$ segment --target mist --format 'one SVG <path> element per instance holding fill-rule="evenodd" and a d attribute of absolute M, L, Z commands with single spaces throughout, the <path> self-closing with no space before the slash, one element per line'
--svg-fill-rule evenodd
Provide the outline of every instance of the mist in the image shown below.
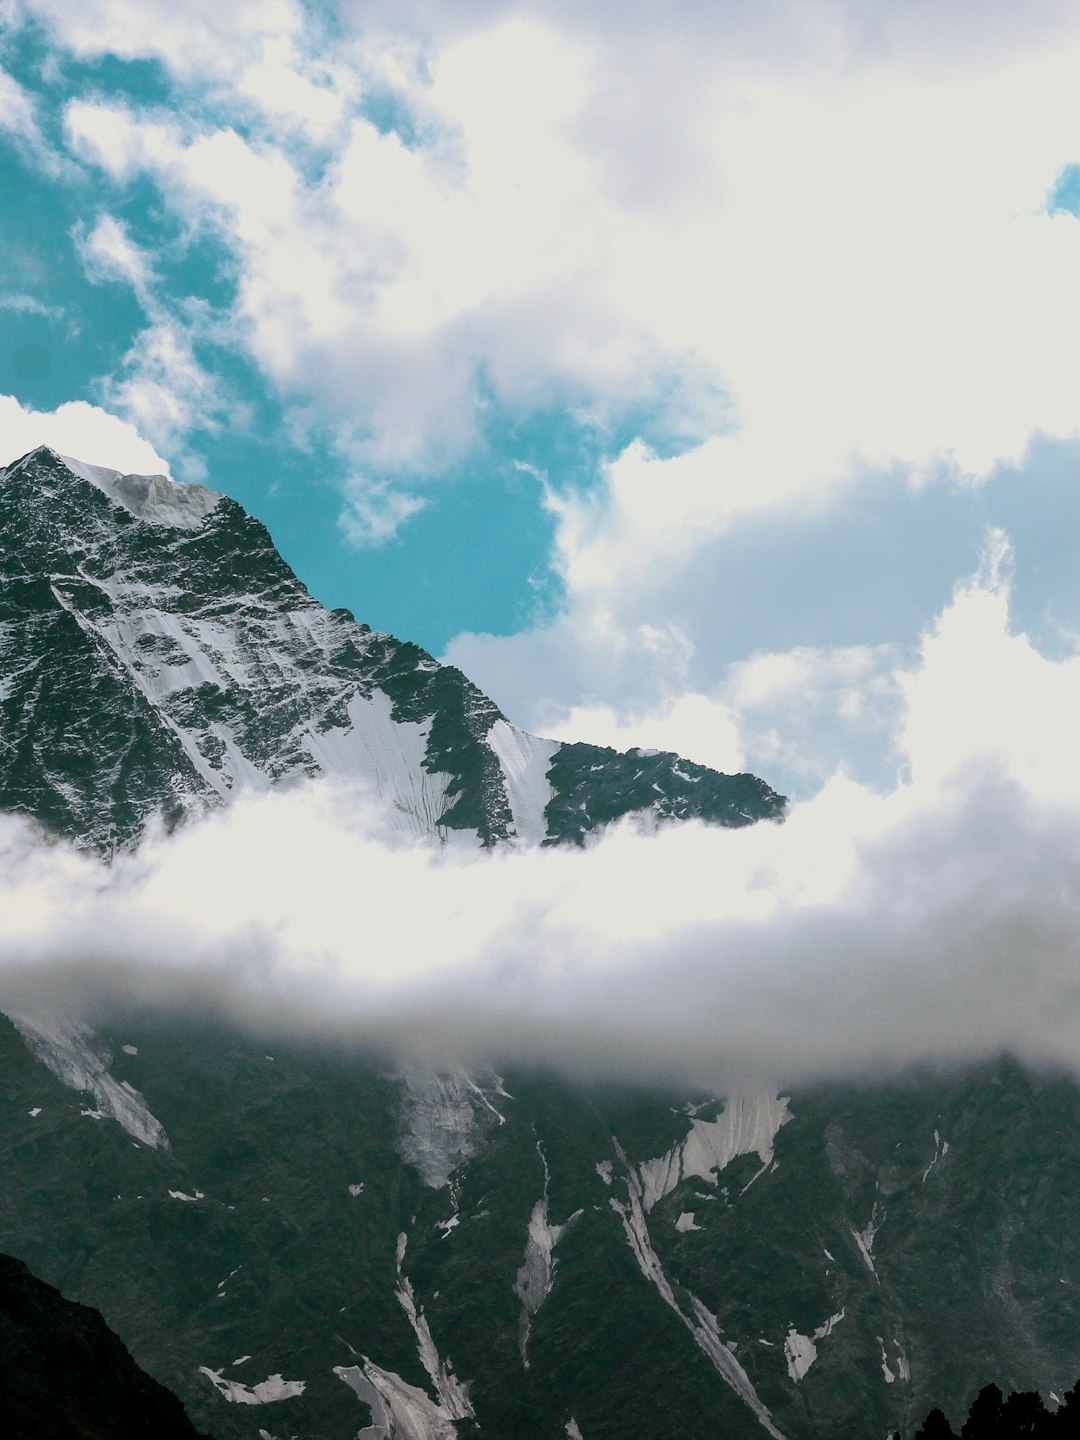
<path fill-rule="evenodd" d="M 918 668 L 895 676 L 905 704 L 896 726 L 897 783 L 880 794 L 838 772 L 813 798 L 792 807 L 786 820 L 732 831 L 695 822 L 653 828 L 623 822 L 584 847 L 480 851 L 464 844 L 392 843 L 370 796 L 327 781 L 247 795 L 168 836 L 153 829 L 138 849 L 104 865 L 13 815 L 0 818 L 0 1009 L 89 1013 L 130 1005 L 208 1013 L 259 1031 L 358 1045 L 435 1064 L 513 1061 L 598 1077 L 724 1086 L 891 1073 L 919 1065 L 951 1065 L 1006 1054 L 1080 1074 L 1080 789 L 1074 735 L 1080 732 L 1080 660 L 1049 661 L 1010 628 L 1003 542 L 923 637 Z"/>
<path fill-rule="evenodd" d="M 317 786 L 245 799 L 170 838 L 158 835 L 108 869 L 8 816 L 2 826 L 4 938 L 0 945 L 0 1007 L 18 1012 L 46 1005 L 77 1011 L 121 1004 L 208 1010 L 261 1031 L 349 1041 L 442 1063 L 513 1060 L 615 1078 L 684 1080 L 719 1086 L 756 1081 L 780 1084 L 1011 1053 L 1029 1062 L 1080 1069 L 1080 823 L 1073 808 L 1035 800 L 997 768 L 976 765 L 925 805 L 908 791 L 876 798 L 840 776 L 781 824 L 727 832 L 692 822 L 650 835 L 624 825 L 582 851 L 537 850 L 497 855 L 385 844 L 363 796 Z"/>

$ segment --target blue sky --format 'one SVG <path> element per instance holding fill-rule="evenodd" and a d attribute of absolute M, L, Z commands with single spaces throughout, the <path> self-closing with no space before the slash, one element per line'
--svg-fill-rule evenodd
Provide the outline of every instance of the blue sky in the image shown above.
<path fill-rule="evenodd" d="M 570 738 L 667 746 L 730 769 L 746 764 L 791 793 L 810 794 L 841 764 L 871 784 L 888 785 L 904 763 L 905 675 L 953 594 L 1004 534 L 1012 624 L 1053 661 L 1073 655 L 1079 633 L 1080 433 L 1080 24 L 1071 5 L 804 4 L 635 5 L 231 3 L 10 0 L 0 3 L 0 335 L 0 464 L 42 440 L 97 463 L 170 472 L 230 493 L 261 518 L 316 596 L 459 662 L 520 724 Z"/>

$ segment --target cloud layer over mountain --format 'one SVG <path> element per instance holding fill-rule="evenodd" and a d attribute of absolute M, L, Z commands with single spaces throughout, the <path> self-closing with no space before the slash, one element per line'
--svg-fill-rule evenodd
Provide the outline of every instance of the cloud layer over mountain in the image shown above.
<path fill-rule="evenodd" d="M 0 1003 L 12 1009 L 44 1004 L 145 1003 L 207 1006 L 256 1027 L 349 1040 L 438 1059 L 506 1058 L 634 1079 L 665 1076 L 721 1086 L 753 1077 L 788 1084 L 820 1076 L 962 1060 L 1004 1052 L 1080 1071 L 1080 782 L 1073 752 L 1080 707 L 1077 661 L 1050 662 L 1008 629 L 1008 594 L 997 554 L 979 579 L 962 588 L 925 641 L 919 668 L 897 678 L 907 700 L 906 777 L 880 796 L 839 774 L 811 801 L 795 806 L 787 823 L 731 832 L 689 823 L 648 836 L 625 826 L 578 850 L 489 854 L 387 845 L 363 796 L 314 787 L 254 796 L 104 868 L 6 817 L 0 830 L 4 862 Z"/>

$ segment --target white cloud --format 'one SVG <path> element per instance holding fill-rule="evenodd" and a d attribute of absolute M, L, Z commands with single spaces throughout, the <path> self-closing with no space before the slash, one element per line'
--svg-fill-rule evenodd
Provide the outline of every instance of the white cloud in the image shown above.
<path fill-rule="evenodd" d="M 667 748 L 720 769 L 745 768 L 802 798 L 817 791 L 840 766 L 871 775 L 878 789 L 888 789 L 897 773 L 913 772 L 927 789 L 974 755 L 1001 766 L 1035 794 L 1059 794 L 1065 781 L 1053 768 L 1064 754 L 1080 696 L 1080 657 L 1051 666 L 1026 637 L 1010 629 L 1010 558 L 1007 537 L 992 533 L 978 574 L 958 584 L 951 603 L 919 639 L 876 645 L 798 646 L 786 651 L 758 652 L 718 667 L 704 693 L 693 682 L 694 645 L 677 630 L 632 625 L 572 594 L 570 607 L 549 626 L 507 637 L 462 635 L 450 645 L 445 658 L 472 676 L 516 721 L 539 733 L 612 745 Z"/>
<path fill-rule="evenodd" d="M 50 320 L 62 319 L 65 313 L 62 307 L 48 305 L 28 294 L 16 292 L 0 293 L 0 309 L 25 314 L 34 314 Z"/>
<path fill-rule="evenodd" d="M 104 213 L 88 232 L 81 224 L 74 230 L 75 245 L 87 277 L 94 283 L 119 282 L 129 286 L 151 324 L 135 336 L 116 372 L 98 381 L 98 388 L 109 407 L 119 412 L 156 446 L 173 456 L 185 479 L 205 479 L 205 466 L 190 451 L 187 444 L 194 432 L 217 430 L 228 407 L 228 388 L 206 370 L 195 355 L 194 343 L 198 331 L 212 329 L 202 304 L 189 302 L 185 308 L 161 297 L 161 286 L 148 253 L 132 239 L 124 223 Z M 243 407 L 232 405 L 233 423 L 243 423 Z"/>
<path fill-rule="evenodd" d="M 25 11 L 48 25 L 55 38 L 79 57 L 113 54 L 123 59 L 157 58 L 183 77 L 235 66 L 236 56 L 266 41 L 281 43 L 296 35 L 303 28 L 303 9 L 291 0 L 231 0 L 227 5 L 215 0 L 187 0 L 181 7 L 166 0 L 83 0 L 77 7 L 60 0 L 25 0 Z"/>
<path fill-rule="evenodd" d="M 147 172 L 186 221 L 214 228 L 232 252 L 239 274 L 236 339 L 298 412 L 333 430 L 342 453 L 367 474 L 430 476 L 475 446 L 489 407 L 565 406 L 602 424 L 628 406 L 656 410 L 660 426 L 703 443 L 665 460 L 636 443 L 609 464 L 598 497 L 563 496 L 560 560 L 572 586 L 614 592 L 651 567 L 677 567 L 739 515 L 827 501 L 869 469 L 902 468 L 918 480 L 943 472 L 976 478 L 1022 456 L 1033 434 L 1070 435 L 1080 426 L 1080 301 L 1073 217 L 1043 213 L 1045 191 L 1080 124 L 1075 17 L 1051 6 L 1021 23 L 966 8 L 945 27 L 883 11 L 872 26 L 843 3 L 746 17 L 745 7 L 679 7 L 660 29 L 647 6 L 591 14 L 557 4 L 523 13 L 492 4 L 459 19 L 422 7 L 374 8 L 331 48 L 299 7 L 137 7 L 99 0 L 86 13 L 40 0 L 57 34 L 76 49 L 160 56 L 181 79 L 234 66 L 233 90 L 219 87 L 200 121 L 124 110 L 99 99 L 69 105 L 68 130 L 76 150 L 120 180 Z M 357 114 L 365 94 L 388 95 L 413 128 L 408 143 Z M 276 106 L 323 147 L 313 168 L 273 126 Z M 268 107 L 265 126 L 236 126 L 253 96 Z"/>
<path fill-rule="evenodd" d="M 6 71 L 0 68 L 0 129 L 37 144 L 41 140 L 33 97 Z"/>
<path fill-rule="evenodd" d="M 755 1078 L 790 1084 L 830 1075 L 980 1059 L 1006 1052 L 1080 1071 L 1080 896 L 1074 863 L 1080 836 L 1080 777 L 1073 758 L 1080 715 L 1080 658 L 1049 662 L 1008 630 L 1005 586 L 991 573 L 959 590 L 905 681 L 910 778 L 877 795 L 840 774 L 781 824 L 731 831 L 690 824 L 649 836 L 619 827 L 581 853 L 538 850 L 496 856 L 386 845 L 362 797 L 321 786 L 243 800 L 227 812 L 117 860 L 110 873 L 63 847 L 37 845 L 26 825 L 6 817 L 0 827 L 5 928 L 0 943 L 0 999 L 12 1006 L 55 993 L 167 1004 L 192 994 L 246 1023 L 428 1052 L 434 1059 L 510 1057 L 610 1075 L 665 1076 L 724 1086 Z M 973 728 L 946 730 L 946 750 L 933 739 L 976 679 L 981 687 L 972 710 L 1021 689 L 1025 700 Z M 1030 717 L 1041 709 L 1054 715 L 1032 744 Z"/>
<path fill-rule="evenodd" d="M 556 714 L 542 724 L 546 736 L 570 742 L 585 742 L 623 750 L 642 748 L 668 751 L 725 773 L 740 773 L 745 767 L 739 728 L 732 710 L 719 699 L 688 691 L 668 698 L 649 711 L 627 713 L 607 704 L 578 704 L 561 714 Z"/>
<path fill-rule="evenodd" d="M 1013 633 L 1009 625 L 1008 541 L 999 531 L 992 536 L 980 575 L 958 588 L 953 602 L 923 639 L 920 666 L 899 676 L 906 702 L 906 718 L 899 739 L 915 781 L 925 787 L 942 784 L 975 754 L 1001 765 L 1034 796 L 1080 801 L 1080 768 L 1070 754 L 1080 722 L 1080 655 L 1050 667 L 1023 633 Z"/>
<path fill-rule="evenodd" d="M 339 517 L 339 527 L 349 543 L 359 549 L 380 545 L 393 537 L 405 522 L 424 507 L 424 500 L 389 487 L 383 482 L 369 482 L 360 477 L 354 477 L 346 486 L 346 500 Z"/>
<path fill-rule="evenodd" d="M 51 411 L 36 411 L 24 408 L 14 396 L 0 394 L 0 464 L 8 464 L 40 445 L 47 445 L 64 454 L 125 473 L 150 474 L 170 474 L 168 464 L 132 424 L 105 410 L 82 401 L 68 402 Z"/>
<path fill-rule="evenodd" d="M 88 233 L 83 226 L 77 227 L 74 236 L 79 256 L 88 277 L 93 281 L 120 281 L 129 285 L 144 305 L 148 303 L 154 277 L 151 263 L 144 250 L 132 240 L 124 224 L 111 215 L 103 214 Z"/>
<path fill-rule="evenodd" d="M 163 451 L 176 454 L 187 479 L 202 479 L 204 474 L 193 471 L 191 457 L 186 455 L 186 442 L 196 430 L 217 430 L 225 412 L 225 401 L 220 384 L 199 363 L 186 330 L 173 321 L 163 317 L 136 336 L 124 359 L 121 371 L 102 385 L 106 402 L 127 418 L 132 426 Z"/>

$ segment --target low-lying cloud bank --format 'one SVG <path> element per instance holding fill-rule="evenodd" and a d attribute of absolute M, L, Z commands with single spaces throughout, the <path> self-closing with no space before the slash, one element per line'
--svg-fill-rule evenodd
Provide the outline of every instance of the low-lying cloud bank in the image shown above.
<path fill-rule="evenodd" d="M 908 707 L 898 740 L 906 776 L 882 796 L 839 773 L 783 823 L 732 831 L 691 823 L 649 834 L 625 824 L 581 851 L 537 850 L 484 855 L 455 847 L 390 845 L 368 796 L 322 785 L 249 796 L 170 837 L 156 835 L 108 868 L 64 845 L 48 844 L 24 819 L 0 816 L 0 1006 L 11 1011 L 114 1003 L 195 1006 L 262 1029 L 351 1041 L 435 1060 L 535 1062 L 598 1075 L 728 1085 L 754 1080 L 791 1084 L 819 1077 L 975 1060 L 1008 1051 L 1029 1062 L 1080 1069 L 1080 781 L 1074 738 L 1080 731 L 1079 659 L 1050 662 L 1009 629 L 1004 541 L 995 536 L 982 574 L 962 587 L 923 643 L 920 666 L 896 677 Z"/>
<path fill-rule="evenodd" d="M 839 777 L 783 824 L 732 832 L 690 823 L 650 837 L 623 827 L 582 853 L 548 851 L 485 856 L 385 846 L 362 802 L 323 787 L 253 798 L 117 861 L 111 871 L 65 847 L 41 845 L 27 825 L 9 817 L 0 826 L 5 921 L 0 949 L 0 1004 L 10 1009 L 111 1000 L 204 1006 L 260 1028 L 346 1039 L 448 1059 L 509 1058 L 628 1078 L 670 1077 L 720 1085 L 755 1077 L 787 1084 L 829 1074 L 985 1057 L 1002 1051 L 1080 1071 L 1080 817 L 1073 806 L 1035 799 L 998 767 L 974 765 L 927 799 L 905 790 L 880 799 Z"/>

